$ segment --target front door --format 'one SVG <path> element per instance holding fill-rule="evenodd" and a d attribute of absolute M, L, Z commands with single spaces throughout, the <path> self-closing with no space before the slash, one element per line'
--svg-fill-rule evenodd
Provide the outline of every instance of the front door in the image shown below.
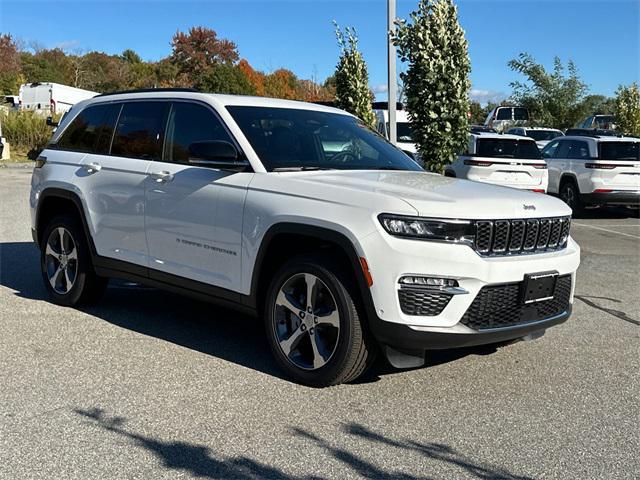
<path fill-rule="evenodd" d="M 189 144 L 201 141 L 222 140 L 235 143 L 228 132 L 210 106 L 197 103 L 176 101 L 172 103 L 167 124 L 167 134 L 162 161 L 152 162 L 146 187 L 146 230 L 150 256 L 149 263 L 151 276 L 160 279 L 164 278 L 158 272 L 174 275 L 238 292 L 241 284 L 241 244 L 244 201 L 253 173 L 237 173 L 189 164 Z"/>

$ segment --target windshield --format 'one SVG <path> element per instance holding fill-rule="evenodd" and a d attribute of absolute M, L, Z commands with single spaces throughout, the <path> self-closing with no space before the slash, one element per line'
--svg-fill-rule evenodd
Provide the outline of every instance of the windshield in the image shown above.
<path fill-rule="evenodd" d="M 553 139 L 559 136 L 564 135 L 560 132 L 549 130 L 527 130 L 527 136 L 537 141 L 548 141 Z"/>
<path fill-rule="evenodd" d="M 398 142 L 411 143 L 413 142 L 413 138 L 411 126 L 410 122 L 396 122 L 397 140 Z M 387 123 L 387 130 L 389 130 L 389 123 Z"/>
<path fill-rule="evenodd" d="M 636 161 L 640 160 L 640 142 L 601 142 L 599 146 L 600 154 L 600 159 L 605 160 L 623 160 Z"/>
<path fill-rule="evenodd" d="M 227 106 L 228 110 L 246 137 L 268 171 L 300 169 L 348 169 L 373 170 L 377 169 L 422 171 L 420 167 L 405 154 L 368 128 L 356 118 L 346 115 L 309 110 L 282 108 L 239 106 Z"/>
<path fill-rule="evenodd" d="M 476 155 L 482 157 L 505 158 L 532 159 L 541 159 L 540 152 L 534 141 L 528 140 L 496 139 L 477 139 Z"/>

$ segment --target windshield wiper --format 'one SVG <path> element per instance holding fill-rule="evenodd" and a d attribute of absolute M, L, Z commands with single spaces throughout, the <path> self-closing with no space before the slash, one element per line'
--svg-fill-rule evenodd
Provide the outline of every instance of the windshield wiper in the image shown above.
<path fill-rule="evenodd" d="M 274 168 L 272 172 L 287 172 L 306 171 L 329 170 L 333 170 L 335 169 L 325 167 L 309 166 L 295 166 L 293 167 L 282 167 Z"/>

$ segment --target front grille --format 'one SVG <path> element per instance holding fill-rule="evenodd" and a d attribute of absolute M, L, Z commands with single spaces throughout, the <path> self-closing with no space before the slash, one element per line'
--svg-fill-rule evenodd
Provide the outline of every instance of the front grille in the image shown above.
<path fill-rule="evenodd" d="M 404 314 L 411 315 L 432 316 L 439 315 L 447 305 L 451 299 L 452 295 L 438 292 L 431 291 L 424 289 L 410 288 L 404 287 L 399 290 L 399 297 L 401 309 Z"/>
<path fill-rule="evenodd" d="M 460 322 L 469 327 L 478 330 L 508 327 L 543 320 L 565 312 L 569 307 L 571 288 L 571 275 L 564 275 L 557 278 L 553 299 L 523 305 L 522 298 L 523 282 L 486 286 L 482 288 L 462 318 Z"/>
<path fill-rule="evenodd" d="M 475 250 L 483 256 L 514 255 L 528 253 L 540 253 L 548 251 L 560 250 L 566 247 L 570 229 L 570 217 L 554 217 L 550 218 L 505 220 L 484 220 L 475 222 L 476 227 Z"/>

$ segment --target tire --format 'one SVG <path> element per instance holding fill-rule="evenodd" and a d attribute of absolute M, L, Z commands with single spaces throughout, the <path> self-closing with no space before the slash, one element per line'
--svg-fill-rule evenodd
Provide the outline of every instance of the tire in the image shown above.
<path fill-rule="evenodd" d="M 574 214 L 578 214 L 582 213 L 583 209 L 583 204 L 581 200 L 579 190 L 574 181 L 569 180 L 562 183 L 560 189 L 559 195 L 562 200 L 571 208 Z"/>
<path fill-rule="evenodd" d="M 52 219 L 46 226 L 42 240 L 40 262 L 44 285 L 54 303 L 65 306 L 87 305 L 97 302 L 104 292 L 108 283 L 108 279 L 96 275 L 91 262 L 88 243 L 84 231 L 76 218 L 70 215 L 61 215 Z"/>
<path fill-rule="evenodd" d="M 456 174 L 453 171 L 449 170 L 445 170 L 444 175 L 445 177 L 456 178 Z"/>
<path fill-rule="evenodd" d="M 267 339 L 275 359 L 284 372 L 298 382 L 315 387 L 325 387 L 353 381 L 365 372 L 375 359 L 377 347 L 359 313 L 359 298 L 353 281 L 327 256 L 321 255 L 298 256 L 284 264 L 274 276 L 267 293 L 264 312 Z M 311 285 L 311 309 L 307 305 L 308 289 L 307 285 Z"/>

